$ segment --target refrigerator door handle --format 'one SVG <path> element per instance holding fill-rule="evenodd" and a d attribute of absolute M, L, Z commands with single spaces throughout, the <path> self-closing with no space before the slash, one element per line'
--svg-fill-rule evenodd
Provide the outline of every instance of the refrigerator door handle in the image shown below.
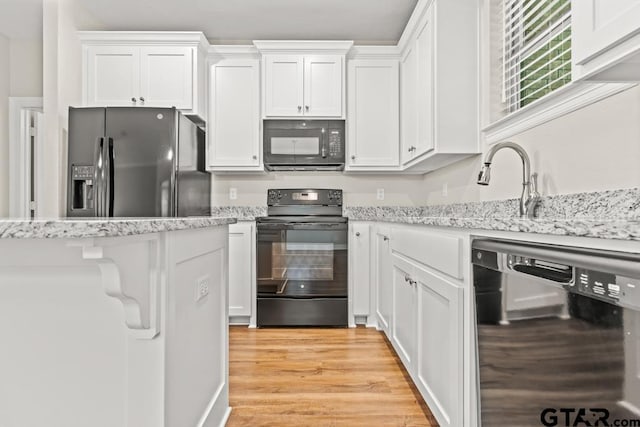
<path fill-rule="evenodd" d="M 104 209 L 106 217 L 113 217 L 114 185 L 114 148 L 113 139 L 109 137 L 106 137 L 107 142 L 104 146 L 104 154 L 103 156 L 105 160 L 104 168 L 105 172 L 104 187 Z"/>
<path fill-rule="evenodd" d="M 104 165 L 103 154 L 104 138 L 100 136 L 96 141 L 94 153 L 94 165 L 95 205 L 95 216 L 100 217 L 104 216 L 103 211 L 103 193 L 104 173 L 103 175 Z"/>

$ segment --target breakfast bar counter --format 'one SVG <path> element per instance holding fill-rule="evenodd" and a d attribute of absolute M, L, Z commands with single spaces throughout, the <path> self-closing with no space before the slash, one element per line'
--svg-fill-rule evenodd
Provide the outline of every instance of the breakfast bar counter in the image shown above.
<path fill-rule="evenodd" d="M 0 425 L 65 427 L 82 426 L 210 426 L 223 424 L 230 412 L 228 401 L 227 328 L 228 226 L 236 220 L 228 217 L 199 218 L 0 220 L 0 337 L 3 349 L 0 356 Z"/>

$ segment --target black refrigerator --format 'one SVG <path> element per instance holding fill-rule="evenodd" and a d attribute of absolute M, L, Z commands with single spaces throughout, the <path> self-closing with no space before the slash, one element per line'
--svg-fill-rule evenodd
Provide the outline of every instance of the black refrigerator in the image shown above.
<path fill-rule="evenodd" d="M 205 171 L 205 133 L 201 128 L 174 108 L 129 107 L 83 108 L 70 107 L 69 112 L 67 217 L 177 217 L 210 215 L 210 174 Z"/>

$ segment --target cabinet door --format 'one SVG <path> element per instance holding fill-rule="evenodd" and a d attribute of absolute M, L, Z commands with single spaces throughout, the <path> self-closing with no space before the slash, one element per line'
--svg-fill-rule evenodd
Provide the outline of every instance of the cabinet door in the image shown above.
<path fill-rule="evenodd" d="M 251 316 L 252 298 L 253 298 L 252 291 L 253 276 L 252 272 L 254 268 L 253 249 L 254 223 L 244 223 L 229 224 L 229 316 Z"/>
<path fill-rule="evenodd" d="M 369 241 L 369 224 L 350 223 L 350 230 L 351 240 L 349 248 L 351 260 L 350 267 L 353 293 L 352 297 L 353 305 L 353 312 L 354 316 L 368 316 L 370 313 L 370 286 Z"/>
<path fill-rule="evenodd" d="M 141 86 L 139 96 L 144 99 L 142 106 L 172 107 L 188 110 L 194 108 L 193 84 L 194 78 L 194 48 L 188 47 L 143 47 L 140 51 L 140 62 L 141 66 L 140 77 Z"/>
<path fill-rule="evenodd" d="M 408 47 L 401 61 L 400 66 L 401 78 L 400 82 L 401 90 L 401 105 L 400 109 L 401 127 L 401 158 L 403 165 L 413 159 L 416 148 L 418 133 L 417 92 L 416 93 L 417 85 L 417 52 L 415 43 Z"/>
<path fill-rule="evenodd" d="M 393 256 L 393 294 L 392 298 L 393 304 L 391 327 L 391 342 L 408 372 L 412 372 L 414 360 L 415 343 L 416 321 L 415 315 L 416 309 L 415 288 L 412 283 L 412 277 L 413 267 L 406 261 L 396 256 Z"/>
<path fill-rule="evenodd" d="M 265 115 L 269 117 L 278 116 L 302 116 L 304 99 L 303 96 L 303 56 L 265 56 L 265 91 L 264 95 L 265 101 Z"/>
<path fill-rule="evenodd" d="M 640 33 L 640 0 L 594 0 L 586 1 L 574 0 L 571 5 L 572 9 L 572 30 L 574 63 L 584 64 L 595 56 L 625 40 L 632 35 Z"/>
<path fill-rule="evenodd" d="M 342 64 L 342 56 L 334 55 L 336 56 L 306 56 L 304 59 L 304 114 L 307 116 L 317 116 L 338 117 L 342 116 L 342 95 L 343 91 Z"/>
<path fill-rule="evenodd" d="M 85 83 L 86 87 L 85 94 L 85 106 L 134 106 L 140 95 L 139 81 L 140 77 L 139 48 L 124 46 L 88 46 L 87 50 Z"/>
<path fill-rule="evenodd" d="M 348 77 L 348 107 L 347 111 L 348 119 L 348 166 L 399 166 L 399 65 L 397 60 L 353 60 L 349 62 Z"/>
<path fill-rule="evenodd" d="M 416 80 L 417 88 L 416 101 L 417 107 L 417 137 L 415 145 L 416 149 L 412 151 L 413 158 L 435 149 L 434 130 L 434 87 L 435 83 L 434 76 L 434 26 L 432 18 L 434 6 L 432 6 L 425 16 L 421 26 L 417 34 L 416 44 L 417 64 L 417 76 Z"/>
<path fill-rule="evenodd" d="M 463 355 L 462 302 L 463 289 L 425 270 L 416 268 L 417 292 L 417 349 L 415 378 L 418 386 L 428 405 L 441 426 L 461 426 L 460 414 L 462 406 Z"/>
<path fill-rule="evenodd" d="M 222 170 L 226 166 L 233 168 L 259 166 L 261 146 L 260 140 L 259 85 L 259 61 L 250 59 L 231 59 L 221 61 L 212 66 L 209 85 L 210 89 L 208 134 L 209 148 L 209 166 Z"/>
<path fill-rule="evenodd" d="M 375 288 L 376 312 L 379 328 L 383 330 L 389 339 L 390 335 L 390 330 L 393 299 L 393 275 L 390 240 L 389 238 L 390 230 L 380 228 L 375 235 L 375 266 L 374 266 L 376 274 L 375 281 Z"/>

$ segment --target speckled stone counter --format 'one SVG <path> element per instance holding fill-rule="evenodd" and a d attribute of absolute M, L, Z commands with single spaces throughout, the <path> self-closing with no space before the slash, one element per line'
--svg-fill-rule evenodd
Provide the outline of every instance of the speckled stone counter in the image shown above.
<path fill-rule="evenodd" d="M 215 216 L 213 217 L 160 218 L 68 218 L 45 220 L 22 220 L 0 219 L 0 239 L 32 239 L 113 237 L 182 230 L 212 227 L 235 223 L 236 219 L 230 216 Z"/>
<path fill-rule="evenodd" d="M 215 217 L 233 217 L 240 221 L 254 221 L 258 217 L 267 216 L 267 206 L 217 206 L 211 208 L 211 215 Z"/>
<path fill-rule="evenodd" d="M 538 217 L 534 219 L 522 219 L 518 217 L 518 199 L 418 207 L 345 207 L 344 214 L 351 220 L 379 221 L 472 229 L 521 232 L 629 240 L 640 240 L 640 189 L 630 189 L 543 197 L 537 212 Z"/>

